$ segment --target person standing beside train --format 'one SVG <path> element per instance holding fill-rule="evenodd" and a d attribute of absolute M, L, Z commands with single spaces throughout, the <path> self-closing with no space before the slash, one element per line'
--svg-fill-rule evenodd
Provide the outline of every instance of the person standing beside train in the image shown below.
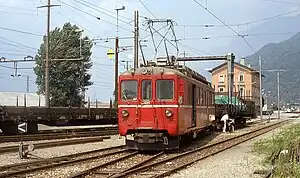
<path fill-rule="evenodd" d="M 227 122 L 229 119 L 229 117 L 226 111 L 224 111 L 224 114 L 220 120 L 221 122 L 222 120 L 224 124 L 223 127 L 223 131 L 225 134 L 226 130 Z"/>

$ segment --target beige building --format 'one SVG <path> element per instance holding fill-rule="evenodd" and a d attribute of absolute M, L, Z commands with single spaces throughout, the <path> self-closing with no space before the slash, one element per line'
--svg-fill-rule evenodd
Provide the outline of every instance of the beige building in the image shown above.
<path fill-rule="evenodd" d="M 240 62 L 240 63 L 235 62 L 234 65 L 234 86 L 233 91 L 235 96 L 237 96 L 245 98 L 245 99 L 254 101 L 257 106 L 259 105 L 260 85 L 259 76 L 259 72 L 253 69 L 249 66 L 245 66 L 245 60 L 243 57 Z M 224 93 L 228 92 L 228 87 L 227 68 L 227 64 L 226 62 L 216 67 L 209 71 L 212 73 L 212 85 L 215 89 L 215 92 Z"/>

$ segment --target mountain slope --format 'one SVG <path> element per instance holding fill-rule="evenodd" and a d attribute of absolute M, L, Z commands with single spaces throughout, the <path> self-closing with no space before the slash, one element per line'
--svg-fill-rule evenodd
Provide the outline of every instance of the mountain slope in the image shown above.
<path fill-rule="evenodd" d="M 300 20 L 300 14 L 295 16 L 282 17 L 278 18 L 269 20 L 252 28 L 251 28 L 247 30 L 249 31 L 244 34 L 249 34 L 250 36 L 246 37 L 247 40 L 252 47 L 256 50 L 260 49 L 261 48 L 266 44 L 274 42 L 277 43 L 287 39 L 291 37 L 300 31 L 300 24 L 298 23 Z M 232 41 L 230 46 L 234 49 L 235 53 L 240 54 L 247 54 L 245 55 L 252 54 L 252 53 L 251 49 L 240 39 L 236 38 L 235 37 Z M 251 33 L 252 34 L 262 34 L 257 36 L 256 35 L 252 36 L 251 37 Z M 288 32 L 296 32 L 294 33 L 286 33 Z M 278 35 L 270 35 L 272 34 L 276 34 Z M 282 33 L 281 35 L 278 34 Z M 261 35 L 264 34 L 266 35 Z"/>
<path fill-rule="evenodd" d="M 270 43 L 262 47 L 257 53 L 258 55 L 262 56 L 262 70 L 279 69 L 288 70 L 285 72 L 280 72 L 280 92 L 281 102 L 285 103 L 289 103 L 299 102 L 300 96 L 300 32 L 288 39 L 279 43 Z M 270 95 L 268 95 L 269 101 L 277 103 L 277 72 L 271 72 L 263 71 L 264 76 L 262 87 L 266 89 L 266 91 L 270 91 Z M 251 64 L 252 64 L 254 68 L 258 69 L 258 59 L 257 55 L 252 55 L 247 57 L 246 56 L 246 61 Z"/>

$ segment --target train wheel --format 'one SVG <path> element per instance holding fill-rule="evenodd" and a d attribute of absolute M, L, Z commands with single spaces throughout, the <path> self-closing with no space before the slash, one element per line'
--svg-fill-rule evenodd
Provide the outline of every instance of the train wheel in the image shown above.
<path fill-rule="evenodd" d="M 11 121 L 9 121 L 1 123 L 1 128 L 2 132 L 6 135 L 14 135 L 18 133 L 18 125 L 15 123 Z"/>

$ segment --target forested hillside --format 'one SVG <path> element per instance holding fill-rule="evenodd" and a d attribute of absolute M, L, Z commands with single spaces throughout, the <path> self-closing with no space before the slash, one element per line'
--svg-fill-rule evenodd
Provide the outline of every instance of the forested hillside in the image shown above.
<path fill-rule="evenodd" d="M 279 43 L 271 43 L 264 46 L 256 53 L 262 57 L 262 70 L 276 69 L 280 69 L 287 70 L 286 72 L 280 72 L 280 91 L 281 101 L 285 103 L 291 102 L 289 103 L 299 102 L 300 96 L 300 42 L 300 32 L 295 35 L 287 40 L 283 41 Z M 268 96 L 269 100 L 277 102 L 277 72 L 269 72 L 263 71 L 263 75 L 266 75 L 263 79 L 263 88 L 264 88 L 271 93 Z M 252 55 L 247 57 L 246 56 L 246 61 L 251 64 L 252 64 L 254 68 L 258 69 L 258 59 L 257 55 Z"/>

